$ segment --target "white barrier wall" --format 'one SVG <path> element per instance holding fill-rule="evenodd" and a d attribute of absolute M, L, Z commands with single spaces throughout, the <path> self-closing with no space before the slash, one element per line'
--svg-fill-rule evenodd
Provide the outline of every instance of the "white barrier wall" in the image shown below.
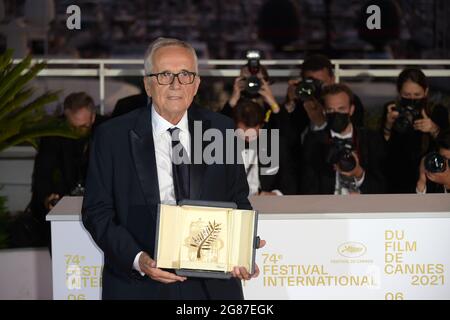
<path fill-rule="evenodd" d="M 52 299 L 52 271 L 51 260 L 48 248 L 28 248 L 4 249 L 0 250 L 0 300 L 45 300 Z"/>
<path fill-rule="evenodd" d="M 449 271 L 450 265 L 450 232 L 450 198 L 446 195 L 382 195 L 350 197 L 320 196 L 257 197 L 251 199 L 254 207 L 260 211 L 259 235 L 268 242 L 265 248 L 258 250 L 257 260 L 261 273 L 258 278 L 244 283 L 244 294 L 247 299 L 450 299 Z M 53 268 L 53 295 L 55 299 L 99 299 L 101 294 L 101 276 L 102 254 L 92 241 L 80 221 L 81 198 L 74 197 L 61 200 L 47 218 L 52 221 Z"/>

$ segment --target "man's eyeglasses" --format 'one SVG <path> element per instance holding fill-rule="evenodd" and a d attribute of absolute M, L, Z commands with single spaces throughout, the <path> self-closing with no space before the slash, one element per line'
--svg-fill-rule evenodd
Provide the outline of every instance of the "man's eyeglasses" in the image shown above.
<path fill-rule="evenodd" d="M 159 85 L 169 85 L 173 84 L 175 77 L 177 78 L 180 84 L 185 85 L 192 84 L 194 81 L 196 74 L 195 72 L 186 71 L 182 71 L 178 73 L 167 72 L 163 72 L 152 74 L 148 74 L 149 77 L 155 76 Z"/>

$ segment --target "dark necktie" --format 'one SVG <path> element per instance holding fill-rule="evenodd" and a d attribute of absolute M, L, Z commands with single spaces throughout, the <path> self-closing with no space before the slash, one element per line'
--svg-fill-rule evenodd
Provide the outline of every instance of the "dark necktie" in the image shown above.
<path fill-rule="evenodd" d="M 189 167 L 189 158 L 187 152 L 181 143 L 179 138 L 180 130 L 178 127 L 168 128 L 172 141 L 172 171 L 175 194 L 177 205 L 180 200 L 189 199 L 189 186 L 190 182 Z"/>

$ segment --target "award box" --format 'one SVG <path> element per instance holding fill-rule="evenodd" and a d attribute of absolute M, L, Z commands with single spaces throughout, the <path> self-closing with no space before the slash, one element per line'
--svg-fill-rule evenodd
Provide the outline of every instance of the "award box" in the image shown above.
<path fill-rule="evenodd" d="M 158 268 L 167 269 L 174 269 L 176 274 L 188 277 L 215 278 L 230 278 L 233 267 L 237 266 L 246 268 L 250 273 L 254 273 L 256 248 L 259 247 L 259 237 L 256 236 L 257 232 L 258 211 L 237 209 L 235 203 L 225 202 L 216 202 L 185 200 L 176 205 L 168 205 L 160 204 L 158 210 L 154 257 Z"/>

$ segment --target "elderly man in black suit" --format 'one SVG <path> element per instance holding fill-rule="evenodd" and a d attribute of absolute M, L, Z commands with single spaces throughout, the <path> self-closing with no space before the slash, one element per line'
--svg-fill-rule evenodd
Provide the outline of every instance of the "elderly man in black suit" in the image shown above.
<path fill-rule="evenodd" d="M 181 277 L 171 271 L 158 269 L 152 257 L 154 251 L 157 208 L 160 203 L 175 203 L 182 199 L 235 202 L 240 209 L 251 209 L 248 199 L 249 191 L 243 164 L 211 164 L 207 166 L 205 161 L 193 161 L 186 165 L 175 165 L 171 159 L 174 136 L 178 136 L 176 144 L 180 143 L 191 160 L 198 149 L 203 150 L 205 144 L 194 132 L 194 125 L 200 124 L 203 131 L 213 127 L 225 136 L 225 130 L 235 128 L 231 119 L 195 106 L 192 102 L 200 83 L 196 53 L 190 44 L 176 39 L 159 38 L 150 47 L 145 57 L 145 73 L 144 82 L 147 95 L 152 98 L 152 104 L 111 120 L 98 128 L 92 143 L 82 215 L 84 225 L 104 253 L 103 288 L 102 299 L 243 299 L 241 280 L 258 276 L 259 270 L 252 274 L 241 267 L 234 267 L 232 279 L 206 279 Z"/>

